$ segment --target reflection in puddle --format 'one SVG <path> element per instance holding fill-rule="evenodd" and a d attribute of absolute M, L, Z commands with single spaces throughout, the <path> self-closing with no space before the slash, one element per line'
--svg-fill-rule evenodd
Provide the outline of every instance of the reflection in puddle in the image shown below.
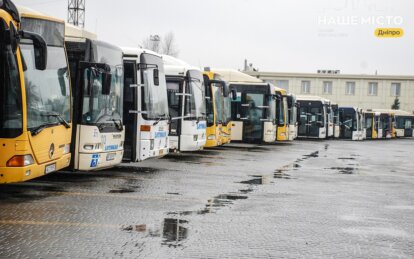
<path fill-rule="evenodd" d="M 356 172 L 356 168 L 350 167 L 332 167 L 328 169 L 334 170 L 338 170 L 340 172 L 338 173 L 345 174 L 354 174 Z"/>
<path fill-rule="evenodd" d="M 284 170 L 276 170 L 274 173 L 274 178 L 279 179 L 291 179 L 291 176 L 288 174 L 284 173 Z"/>
<path fill-rule="evenodd" d="M 248 180 L 239 182 L 239 183 L 243 184 L 254 185 L 258 185 L 269 184 L 270 182 L 270 177 L 266 175 L 255 175 L 254 174 L 253 179 Z"/>
<path fill-rule="evenodd" d="M 319 157 L 319 151 L 316 151 L 310 154 L 302 156 L 305 158 L 303 159 L 314 158 L 315 158 Z"/>
<path fill-rule="evenodd" d="M 119 189 L 114 189 L 109 191 L 109 193 L 131 193 L 136 191 L 132 189 L 121 188 Z"/>
<path fill-rule="evenodd" d="M 163 238 L 162 244 L 164 245 L 168 245 L 170 247 L 177 247 L 182 245 L 180 242 L 188 237 L 188 228 L 184 226 L 189 222 L 186 220 L 177 219 L 171 218 L 165 218 L 164 220 L 162 236 Z"/>

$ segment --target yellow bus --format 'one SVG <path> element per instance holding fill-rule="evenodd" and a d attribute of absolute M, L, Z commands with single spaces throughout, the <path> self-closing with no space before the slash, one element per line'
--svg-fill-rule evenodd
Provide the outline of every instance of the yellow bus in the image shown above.
<path fill-rule="evenodd" d="M 287 91 L 284 89 L 274 86 L 274 92 L 276 95 L 276 110 L 277 130 L 276 141 L 290 141 L 294 139 L 289 138 L 289 132 L 288 111 L 288 103 L 287 105 L 288 98 Z"/>
<path fill-rule="evenodd" d="M 0 109 L 0 140 L 2 144 L 0 150 L 0 183 L 22 182 L 68 167 L 71 159 L 70 149 L 71 137 L 71 94 L 68 71 L 68 65 L 64 47 L 64 21 L 58 20 L 24 8 L 18 8 L 9 0 L 2 0 L 0 4 L 0 47 L 1 51 L 0 66 L 2 77 L 0 83 L 1 94 Z"/>
<path fill-rule="evenodd" d="M 223 88 L 214 81 L 215 80 L 214 73 L 210 71 L 204 71 L 203 74 L 205 86 L 206 110 L 207 123 L 206 132 L 207 139 L 206 142 L 205 147 L 214 147 L 222 145 L 222 135 L 223 109 L 224 100 L 223 97 Z"/>

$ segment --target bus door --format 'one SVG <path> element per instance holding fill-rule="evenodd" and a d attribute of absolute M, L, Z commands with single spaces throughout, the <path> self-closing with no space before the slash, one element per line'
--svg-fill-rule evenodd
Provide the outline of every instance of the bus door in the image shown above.
<path fill-rule="evenodd" d="M 375 115 L 375 127 L 376 137 L 377 139 L 382 138 L 383 138 L 383 134 L 382 121 L 380 115 Z"/>
<path fill-rule="evenodd" d="M 123 116 L 125 127 L 124 157 L 124 160 L 129 161 L 136 161 L 137 153 L 136 155 L 137 136 L 138 118 L 137 114 L 132 113 L 135 111 L 139 111 L 136 97 L 137 93 L 138 87 L 130 87 L 137 84 L 137 67 L 135 61 L 124 61 L 124 93 L 123 100 L 124 104 L 123 109 Z"/>
<path fill-rule="evenodd" d="M 356 118 L 355 114 L 349 113 L 345 111 L 341 111 L 340 113 L 341 121 L 341 138 L 348 139 L 352 139 L 353 135 L 354 128 L 356 125 Z"/>
<path fill-rule="evenodd" d="M 174 136 L 178 142 L 178 138 L 181 134 L 181 129 L 182 119 L 176 119 L 178 118 L 182 118 L 183 114 L 183 98 L 182 100 L 183 95 L 182 93 L 183 91 L 184 81 L 180 79 L 167 79 L 167 96 L 168 100 L 169 112 L 171 119 L 170 129 L 169 136 L 172 136 L 173 138 L 170 138 L 170 143 L 174 141 Z M 179 143 L 175 143 L 178 146 L 171 146 L 170 148 L 175 149 L 173 148 L 179 149 Z"/>
<path fill-rule="evenodd" d="M 320 138 L 319 137 L 319 131 L 320 125 L 323 125 L 322 105 L 321 107 L 313 107 L 310 105 L 308 106 L 301 106 L 300 109 L 300 116 L 299 135 L 303 136 Z"/>
<path fill-rule="evenodd" d="M 374 115 L 366 113 L 368 114 L 365 114 L 365 118 L 366 132 L 366 138 L 368 139 L 372 139 L 373 137 L 373 116 Z"/>
<path fill-rule="evenodd" d="M 413 125 L 412 126 L 413 121 L 412 119 L 408 117 L 409 118 L 405 118 L 404 129 L 404 137 L 412 137 L 414 136 Z"/>
<path fill-rule="evenodd" d="M 264 119 L 265 111 L 264 113 L 265 99 L 265 95 L 262 93 L 242 93 L 241 116 L 242 116 L 241 120 L 243 121 L 243 141 L 253 143 L 258 143 L 262 142 L 264 129 L 262 119 Z"/>

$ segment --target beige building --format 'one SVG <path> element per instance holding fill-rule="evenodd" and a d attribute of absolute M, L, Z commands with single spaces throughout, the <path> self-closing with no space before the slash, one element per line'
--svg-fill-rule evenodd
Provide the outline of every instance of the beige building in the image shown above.
<path fill-rule="evenodd" d="M 254 72 L 244 72 L 250 75 L 271 83 L 298 95 L 317 95 L 325 98 L 337 103 L 341 106 L 354 106 L 366 109 L 374 108 L 381 109 L 390 109 L 396 97 L 398 97 L 400 102 L 400 109 L 412 112 L 414 113 L 414 76 L 398 76 L 376 75 L 360 75 L 340 74 L 336 71 L 328 71 L 333 73 L 329 74 L 324 71 L 326 73 L 317 73 L 313 74 L 303 73 Z"/>

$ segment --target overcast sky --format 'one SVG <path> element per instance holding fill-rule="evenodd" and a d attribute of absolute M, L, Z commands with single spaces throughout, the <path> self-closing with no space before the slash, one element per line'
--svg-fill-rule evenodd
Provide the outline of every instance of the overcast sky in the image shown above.
<path fill-rule="evenodd" d="M 319 69 L 339 69 L 343 73 L 372 74 L 397 74 L 414 75 L 414 17 L 411 13 L 414 9 L 414 1 L 410 0 L 242 0 L 122 0 L 115 1 L 102 0 L 86 0 L 86 29 L 98 33 L 98 38 L 120 46 L 138 46 L 146 36 L 153 34 L 163 35 L 171 31 L 175 34 L 179 51 L 179 57 L 191 64 L 202 67 L 206 66 L 241 69 L 245 58 L 261 71 L 292 72 L 315 72 Z M 67 16 L 67 0 L 15 0 L 14 2 L 66 20 Z M 381 39 L 374 36 L 375 28 L 403 28 L 406 34 L 401 38 Z"/>

